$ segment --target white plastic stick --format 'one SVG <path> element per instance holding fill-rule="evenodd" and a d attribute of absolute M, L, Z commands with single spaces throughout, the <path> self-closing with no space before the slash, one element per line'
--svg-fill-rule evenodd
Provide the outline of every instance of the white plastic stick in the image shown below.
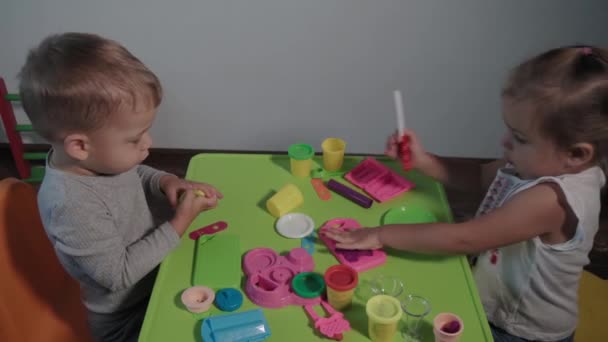
<path fill-rule="evenodd" d="M 403 107 L 403 102 L 401 92 L 400 90 L 395 90 L 394 93 L 394 100 L 396 112 L 397 122 L 398 131 L 399 137 L 403 136 L 405 129 L 405 121 Z"/>

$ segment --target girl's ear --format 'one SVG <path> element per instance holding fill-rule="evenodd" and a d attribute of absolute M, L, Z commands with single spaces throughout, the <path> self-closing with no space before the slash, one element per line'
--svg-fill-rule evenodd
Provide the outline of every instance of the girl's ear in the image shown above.
<path fill-rule="evenodd" d="M 587 143 L 577 143 L 572 145 L 568 151 L 566 157 L 566 164 L 567 168 L 572 169 L 576 169 L 589 163 L 593 160 L 595 153 L 595 148 L 593 144 Z"/>

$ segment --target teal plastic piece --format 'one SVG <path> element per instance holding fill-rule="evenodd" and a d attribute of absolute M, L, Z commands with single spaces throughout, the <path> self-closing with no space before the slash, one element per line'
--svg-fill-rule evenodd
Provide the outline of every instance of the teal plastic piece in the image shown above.
<path fill-rule="evenodd" d="M 314 246 L 316 239 L 316 233 L 314 232 L 301 239 L 301 248 L 303 248 L 311 255 L 313 255 L 315 249 Z"/>
<path fill-rule="evenodd" d="M 204 320 L 201 326 L 201 335 L 204 342 L 228 342 L 232 341 L 237 342 L 243 341 L 252 342 L 262 341 L 271 335 L 270 327 L 261 309 L 257 309 L 248 311 L 211 317 Z"/>
<path fill-rule="evenodd" d="M 238 290 L 233 288 L 226 288 L 220 290 L 216 292 L 215 304 L 219 309 L 223 311 L 230 312 L 234 311 L 240 308 L 243 302 L 243 297 L 242 293 Z"/>
<path fill-rule="evenodd" d="M 206 286 L 216 291 L 223 288 L 235 288 L 239 287 L 241 279 L 241 269 L 240 265 L 241 261 L 240 241 L 238 236 L 224 233 L 213 234 L 211 239 L 198 239 L 196 242 L 195 259 L 193 264 L 192 285 L 197 285 Z"/>

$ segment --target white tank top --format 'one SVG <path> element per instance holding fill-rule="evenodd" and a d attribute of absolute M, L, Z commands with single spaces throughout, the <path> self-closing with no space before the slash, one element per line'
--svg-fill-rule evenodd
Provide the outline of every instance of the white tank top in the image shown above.
<path fill-rule="evenodd" d="M 589 263 L 588 254 L 593 245 L 593 240 L 599 226 L 600 198 L 600 189 L 605 183 L 605 177 L 600 167 L 593 167 L 577 174 L 568 174 L 556 177 L 543 177 L 532 180 L 523 180 L 517 177 L 514 170 L 508 166 L 499 170 L 478 211 L 477 216 L 483 215 L 502 205 L 516 194 L 543 182 L 551 182 L 560 186 L 570 207 L 578 220 L 574 238 L 564 243 L 550 245 L 543 243 L 539 237 L 482 253 L 479 257 L 474 271 L 474 275 L 483 305 L 490 322 L 513 335 L 532 340 L 552 341 L 562 339 L 571 335 L 577 326 L 578 306 L 578 286 L 583 266 Z"/>

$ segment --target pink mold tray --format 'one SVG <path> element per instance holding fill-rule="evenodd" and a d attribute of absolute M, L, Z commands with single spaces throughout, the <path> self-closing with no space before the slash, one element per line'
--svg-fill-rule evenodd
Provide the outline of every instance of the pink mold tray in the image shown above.
<path fill-rule="evenodd" d="M 379 162 L 373 158 L 369 157 L 361 162 L 344 176 L 349 182 L 362 189 L 377 201 L 382 202 L 389 200 L 412 188 L 416 185 L 408 180 L 386 166 Z"/>
<path fill-rule="evenodd" d="M 278 255 L 274 250 L 267 248 L 257 248 L 248 252 L 243 259 L 243 270 L 247 277 L 245 288 L 245 292 L 250 300 L 257 305 L 268 308 L 278 308 L 289 305 L 315 305 L 321 302 L 321 297 L 311 298 L 303 298 L 296 295 L 291 287 L 291 283 L 294 276 L 302 272 L 311 272 L 314 268 L 314 262 L 312 256 L 306 252 L 304 248 L 294 248 L 285 256 Z"/>
<path fill-rule="evenodd" d="M 319 230 L 319 236 L 327 247 L 340 263 L 349 266 L 358 272 L 362 272 L 381 265 L 386 262 L 386 254 L 382 249 L 370 250 L 353 250 L 337 249 L 335 241 L 322 233 L 330 227 L 337 228 L 343 230 L 348 230 L 361 229 L 360 224 L 356 220 L 348 218 L 337 218 L 327 221 Z"/>

